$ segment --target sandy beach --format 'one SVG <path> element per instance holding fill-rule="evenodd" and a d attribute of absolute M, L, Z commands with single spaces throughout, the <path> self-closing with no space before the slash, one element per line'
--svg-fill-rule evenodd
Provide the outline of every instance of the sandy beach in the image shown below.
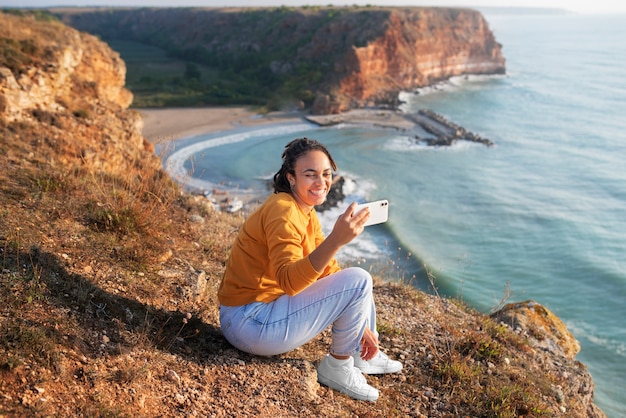
<path fill-rule="evenodd" d="M 323 126 L 345 123 L 375 126 L 403 130 L 409 130 L 415 127 L 415 123 L 409 120 L 402 113 L 391 110 L 381 110 L 365 109 L 353 110 L 337 115 L 327 115 L 313 116 L 301 111 L 280 111 L 263 114 L 256 113 L 252 108 L 242 106 L 232 107 L 176 108 L 142 109 L 136 109 L 142 116 L 144 123 L 142 133 L 153 144 L 161 144 L 196 135 L 225 131 L 239 127 L 249 127 L 300 121 L 305 120 Z"/>
<path fill-rule="evenodd" d="M 142 131 L 143 135 L 154 145 L 160 145 L 170 143 L 180 139 L 203 134 L 215 133 L 235 129 L 239 127 L 250 127 L 301 121 L 304 117 L 303 112 L 271 112 L 267 114 L 260 114 L 245 106 L 231 107 L 175 108 L 141 109 L 135 109 L 141 114 L 144 125 Z M 211 193 L 211 200 L 223 211 L 227 211 L 230 204 L 237 200 L 243 201 L 243 209 L 244 213 L 252 210 L 267 194 L 262 192 L 257 193 L 225 188 L 204 191 L 196 190 L 189 190 L 193 193 Z"/>
<path fill-rule="evenodd" d="M 298 121 L 303 119 L 304 115 L 302 112 L 272 112 L 262 115 L 247 107 L 241 106 L 237 107 L 219 107 L 183 108 L 137 109 L 144 121 L 143 134 L 150 142 L 156 145 L 173 141 L 184 138 L 207 133 L 225 131 L 239 127 L 259 126 L 264 125 Z"/>

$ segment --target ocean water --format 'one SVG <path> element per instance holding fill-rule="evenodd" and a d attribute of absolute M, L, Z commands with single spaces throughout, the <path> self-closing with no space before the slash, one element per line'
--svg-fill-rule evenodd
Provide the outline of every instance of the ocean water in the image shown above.
<path fill-rule="evenodd" d="M 191 187 L 209 190 L 216 187 L 266 191 L 266 181 L 278 169 L 283 146 L 294 137 L 309 136 L 327 144 L 347 181 L 348 200 L 389 199 L 391 216 L 387 224 L 371 227 L 341 253 L 344 261 L 362 259 L 385 270 L 384 260 L 393 260 L 393 273 L 421 288 L 429 289 L 424 270 L 432 272 L 438 292 L 461 298 L 482 312 L 490 312 L 510 289 L 509 302 L 533 299 L 555 312 L 583 346 L 577 358 L 587 366 L 596 384 L 596 403 L 611 417 L 626 417 L 626 149 L 626 16 L 579 15 L 485 15 L 507 59 L 507 76 L 458 78 L 437 87 L 400 95 L 408 113 L 425 107 L 496 143 L 493 147 L 461 142 L 451 147 L 435 148 L 417 144 L 400 132 L 343 125 L 324 129 L 303 122 L 253 129 L 244 129 L 185 139 L 176 143 L 165 163 L 170 172 Z M 323 213 L 324 226 L 329 231 L 341 208 Z"/>

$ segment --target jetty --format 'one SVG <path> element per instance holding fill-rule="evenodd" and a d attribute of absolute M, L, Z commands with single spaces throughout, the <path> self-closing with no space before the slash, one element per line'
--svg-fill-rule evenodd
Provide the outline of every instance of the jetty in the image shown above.
<path fill-rule="evenodd" d="M 480 143 L 487 146 L 492 146 L 493 142 L 474 133 L 450 121 L 441 115 L 431 110 L 423 109 L 413 114 L 407 114 L 405 117 L 412 121 L 434 137 L 432 138 L 415 135 L 416 141 L 422 141 L 431 146 L 447 146 L 452 145 L 455 141 L 462 140 Z"/>
<path fill-rule="evenodd" d="M 482 144 L 489 147 L 493 145 L 492 141 L 470 131 L 454 123 L 443 116 L 429 109 L 422 109 L 415 113 L 404 113 L 398 110 L 370 109 L 355 109 L 344 113 L 327 115 L 306 115 L 305 119 L 320 126 L 330 126 L 342 124 L 377 127 L 378 128 L 391 128 L 405 133 L 412 142 L 423 143 L 429 146 L 449 146 L 458 141 L 468 141 Z"/>

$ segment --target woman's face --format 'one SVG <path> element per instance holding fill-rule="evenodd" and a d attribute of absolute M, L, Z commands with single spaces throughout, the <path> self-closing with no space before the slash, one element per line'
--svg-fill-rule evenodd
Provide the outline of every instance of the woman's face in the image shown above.
<path fill-rule="evenodd" d="M 308 213 L 314 206 L 322 204 L 325 200 L 330 189 L 332 181 L 332 169 L 330 161 L 324 152 L 317 150 L 313 150 L 300 157 L 295 164 L 295 175 L 287 174 L 287 177 L 290 183 L 293 196 L 304 211 Z"/>

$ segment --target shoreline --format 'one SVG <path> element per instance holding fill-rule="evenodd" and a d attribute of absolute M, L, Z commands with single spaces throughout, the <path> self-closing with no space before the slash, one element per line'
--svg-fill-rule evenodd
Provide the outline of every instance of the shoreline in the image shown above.
<path fill-rule="evenodd" d="M 303 120 L 305 114 L 299 111 L 287 112 L 271 112 L 267 114 L 261 114 L 248 107 L 242 106 L 225 107 L 173 108 L 141 108 L 135 109 L 141 116 L 143 121 L 142 134 L 154 145 L 159 145 L 198 135 L 231 130 L 240 127 L 250 127 L 284 123 Z"/>
<path fill-rule="evenodd" d="M 254 111 L 251 107 L 240 106 L 224 107 L 170 108 L 143 108 L 133 109 L 141 115 L 143 122 L 142 133 L 154 146 L 198 135 L 214 133 L 244 127 L 260 127 L 270 125 L 301 121 L 309 122 L 322 127 L 343 124 L 367 126 L 404 131 L 412 131 L 416 126 L 416 122 L 400 111 L 375 109 L 357 109 L 339 114 L 325 115 L 310 115 L 304 111 L 279 111 L 262 114 Z"/>
<path fill-rule="evenodd" d="M 401 130 L 411 130 L 415 125 L 400 113 L 392 110 L 382 110 L 364 109 L 354 110 L 337 115 L 328 115 L 312 116 L 303 111 L 280 111 L 263 114 L 254 111 L 252 107 L 240 106 L 219 106 L 213 107 L 179 108 L 141 108 L 133 109 L 141 115 L 143 123 L 142 133 L 150 143 L 156 146 L 166 146 L 171 143 L 183 139 L 205 134 L 211 134 L 233 130 L 238 128 L 265 127 L 295 122 L 309 122 L 319 126 L 329 126 L 343 123 Z M 244 200 L 244 212 L 258 203 L 267 194 L 262 191 L 246 192 L 221 188 L 210 190 L 193 189 L 189 191 L 196 194 L 203 194 L 224 211 L 233 200 Z"/>
<path fill-rule="evenodd" d="M 141 108 L 135 109 L 141 116 L 143 121 L 142 134 L 151 143 L 155 146 L 166 146 L 176 141 L 200 135 L 211 134 L 249 127 L 263 127 L 300 121 L 304 121 L 304 112 L 297 111 L 271 112 L 267 114 L 261 114 L 246 106 L 223 106 L 221 107 L 172 108 Z M 229 211 L 229 206 L 239 199 L 244 205 L 234 212 L 248 213 L 264 200 L 267 194 L 261 190 L 249 191 L 218 187 L 211 190 L 203 190 L 187 187 L 189 192 L 196 195 L 203 195 L 218 209 L 223 212 Z"/>
<path fill-rule="evenodd" d="M 277 125 L 301 122 L 307 122 L 320 127 L 325 127 L 342 124 L 383 129 L 390 129 L 401 132 L 420 140 L 419 130 L 424 126 L 414 115 L 406 114 L 399 110 L 381 109 L 354 109 L 340 114 L 320 115 L 310 115 L 304 111 L 279 111 L 262 114 L 255 111 L 251 106 L 213 106 L 189 108 L 138 108 L 133 110 L 140 114 L 142 121 L 142 135 L 154 146 L 167 148 L 171 143 L 196 136 L 228 132 L 242 128 L 265 128 Z M 218 187 L 208 190 L 187 185 L 187 190 L 192 193 L 204 195 L 224 212 L 233 201 L 242 200 L 244 213 L 257 204 L 268 195 L 261 190 L 249 191 Z M 447 121 L 438 122 L 433 118 L 430 123 L 451 124 Z M 435 142 L 428 145 L 441 145 Z"/>
<path fill-rule="evenodd" d="M 339 114 L 321 115 L 310 115 L 304 111 L 279 111 L 262 114 L 254 111 L 251 107 L 239 106 L 217 107 L 135 109 L 142 117 L 142 134 L 154 145 L 160 145 L 195 136 L 233 130 L 239 128 L 261 127 L 296 122 L 306 122 L 323 127 L 343 124 L 382 129 L 392 129 L 406 134 L 430 146 L 448 146 L 459 140 L 463 140 L 480 143 L 487 146 L 494 145 L 491 141 L 463 128 L 430 110 L 421 110 L 414 114 L 406 114 L 399 110 L 377 109 L 354 109 Z"/>

